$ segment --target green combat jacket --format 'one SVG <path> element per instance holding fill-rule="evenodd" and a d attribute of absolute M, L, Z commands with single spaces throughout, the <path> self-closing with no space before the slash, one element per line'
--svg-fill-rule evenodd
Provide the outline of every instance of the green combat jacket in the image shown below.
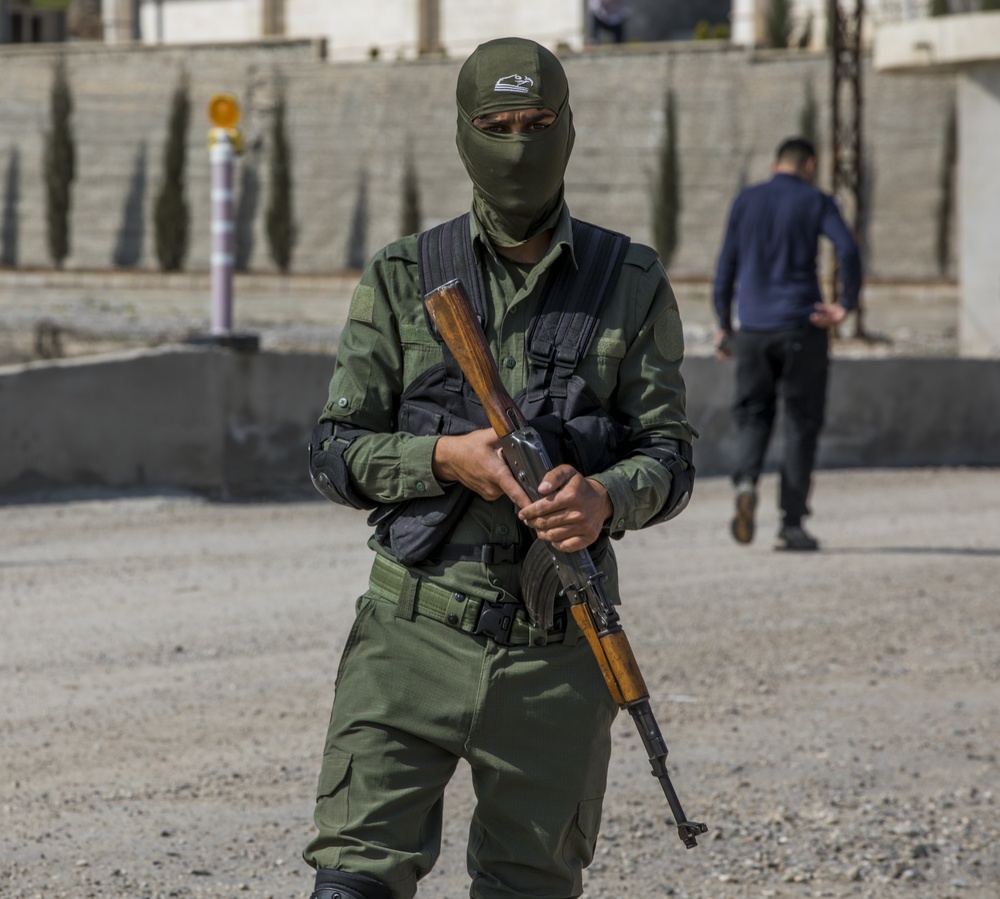
<path fill-rule="evenodd" d="M 336 363 L 321 421 L 347 423 L 374 432 L 356 439 L 344 456 L 352 482 L 361 493 L 383 504 L 439 495 L 444 491 L 432 473 L 432 453 L 438 436 L 416 436 L 395 430 L 396 415 L 402 391 L 418 376 L 442 360 L 442 351 L 427 327 L 421 296 L 416 235 L 392 243 L 373 257 L 354 292 L 347 321 L 339 339 Z M 684 348 L 681 322 L 675 297 L 653 249 L 632 243 L 612 294 L 606 299 L 589 349 L 576 370 L 611 414 L 631 429 L 631 440 L 657 436 L 690 442 L 695 435 L 685 416 L 685 386 L 680 371 Z M 530 270 L 522 286 L 513 265 L 497 256 L 472 214 L 473 244 L 482 266 L 491 308 L 486 334 L 506 390 L 513 396 L 526 387 L 529 369 L 525 340 L 548 274 L 561 252 L 573 253 L 572 226 L 565 206 L 544 259 Z M 609 529 L 615 538 L 627 530 L 640 528 L 661 509 L 668 495 L 670 475 L 658 461 L 637 454 L 591 476 L 608 490 L 614 510 Z M 484 564 L 475 560 L 420 565 L 418 575 L 451 590 L 493 599 L 519 596 L 520 563 Z M 472 545 L 519 542 L 519 524 L 513 503 L 505 497 L 489 502 L 475 495 L 449 538 L 449 542 Z M 608 591 L 617 598 L 617 581 L 613 553 L 609 552 L 601 566 L 609 576 Z"/>

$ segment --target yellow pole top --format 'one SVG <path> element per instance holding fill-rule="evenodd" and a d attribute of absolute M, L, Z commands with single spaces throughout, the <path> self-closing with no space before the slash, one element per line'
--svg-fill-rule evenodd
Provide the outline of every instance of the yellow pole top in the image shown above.
<path fill-rule="evenodd" d="M 240 107 L 234 95 L 226 93 L 212 95 L 208 105 L 208 115 L 212 123 L 218 128 L 229 129 L 235 128 L 240 118 Z"/>

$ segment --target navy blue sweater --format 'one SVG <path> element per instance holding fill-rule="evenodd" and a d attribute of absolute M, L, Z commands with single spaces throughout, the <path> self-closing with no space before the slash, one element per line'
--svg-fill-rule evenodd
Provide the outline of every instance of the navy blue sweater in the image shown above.
<path fill-rule="evenodd" d="M 734 289 L 737 285 L 737 313 L 741 329 L 759 331 L 794 329 L 806 323 L 815 304 L 822 299 L 815 266 L 819 236 L 823 234 L 834 243 L 842 286 L 841 304 L 848 309 L 856 308 L 861 279 L 860 257 L 857 246 L 833 198 L 791 174 L 776 173 L 770 181 L 744 188 L 734 201 L 717 266 L 713 297 L 719 327 L 731 331 Z"/>

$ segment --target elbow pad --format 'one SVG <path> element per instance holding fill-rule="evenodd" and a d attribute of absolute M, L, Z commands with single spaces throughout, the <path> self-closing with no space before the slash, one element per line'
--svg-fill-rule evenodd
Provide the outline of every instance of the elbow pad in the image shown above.
<path fill-rule="evenodd" d="M 352 487 L 344 458 L 344 454 L 357 437 L 367 433 L 364 429 L 340 425 L 327 421 L 319 424 L 313 429 L 308 447 L 309 457 L 309 473 L 313 484 L 322 495 L 336 503 L 358 509 L 372 509 L 378 504 L 363 495 Z M 326 449 L 322 446 L 327 441 Z"/>
<path fill-rule="evenodd" d="M 679 515 L 687 506 L 691 498 L 696 471 L 694 466 L 691 443 L 684 441 L 660 438 L 634 445 L 633 454 L 642 454 L 655 459 L 663 465 L 671 475 L 671 482 L 666 503 L 642 527 L 646 527 L 667 521 Z"/>

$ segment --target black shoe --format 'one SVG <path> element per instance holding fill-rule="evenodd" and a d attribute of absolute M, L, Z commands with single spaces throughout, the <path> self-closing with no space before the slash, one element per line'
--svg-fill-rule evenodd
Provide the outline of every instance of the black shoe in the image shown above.
<path fill-rule="evenodd" d="M 750 544 L 754 538 L 755 524 L 754 518 L 757 501 L 757 494 L 755 486 L 747 480 L 737 485 L 735 497 L 735 514 L 731 522 L 730 530 L 734 538 L 739 544 Z"/>
<path fill-rule="evenodd" d="M 775 550 L 800 551 L 815 551 L 819 549 L 819 541 L 804 530 L 801 525 L 784 525 L 779 532 L 775 544 Z"/>
<path fill-rule="evenodd" d="M 367 876 L 345 872 L 335 869 L 321 869 L 317 870 L 315 889 L 309 899 L 392 899 L 391 891 L 384 883 Z"/>

